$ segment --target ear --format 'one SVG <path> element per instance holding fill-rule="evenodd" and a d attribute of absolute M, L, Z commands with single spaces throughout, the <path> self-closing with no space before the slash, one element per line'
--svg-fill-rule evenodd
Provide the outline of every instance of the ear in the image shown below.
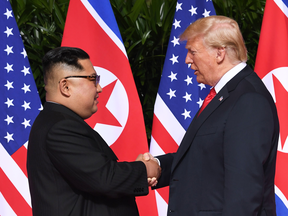
<path fill-rule="evenodd" d="M 66 79 L 61 79 L 59 83 L 59 86 L 61 94 L 66 97 L 70 97 L 71 95 L 71 93 L 69 83 Z"/>
<path fill-rule="evenodd" d="M 217 48 L 216 61 L 218 64 L 222 63 L 224 61 L 226 53 L 226 49 L 223 47 L 219 47 L 221 48 Z"/>

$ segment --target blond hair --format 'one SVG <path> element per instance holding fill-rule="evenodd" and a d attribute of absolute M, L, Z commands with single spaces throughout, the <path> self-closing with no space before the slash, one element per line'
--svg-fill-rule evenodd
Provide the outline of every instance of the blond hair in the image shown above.
<path fill-rule="evenodd" d="M 238 25 L 236 21 L 228 17 L 222 16 L 211 16 L 203 18 L 197 20 L 193 23 L 189 25 L 180 37 L 180 40 L 194 40 L 198 38 L 203 38 L 203 45 L 207 47 L 218 48 L 226 48 L 227 54 L 232 61 L 236 61 L 247 62 L 247 51 L 244 40 Z"/>

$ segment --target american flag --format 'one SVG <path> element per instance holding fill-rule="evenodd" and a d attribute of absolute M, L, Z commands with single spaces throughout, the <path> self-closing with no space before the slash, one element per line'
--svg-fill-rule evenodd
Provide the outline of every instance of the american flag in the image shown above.
<path fill-rule="evenodd" d="M 1 91 L 0 100 L 0 215 L 3 216 L 27 216 L 32 215 L 29 189 L 26 168 L 26 159 L 28 138 L 32 124 L 42 106 L 28 60 L 27 54 L 24 48 L 23 44 L 11 7 L 10 2 L 6 0 L 1 0 L 0 3 L 0 93 Z"/>
<path fill-rule="evenodd" d="M 200 18 L 206 17 L 215 14 L 214 6 L 211 0 L 179 0 L 177 3 L 167 52 L 159 88 L 154 108 L 153 124 L 152 129 L 152 134 L 150 148 L 150 153 L 155 156 L 171 152 L 176 152 L 179 145 L 188 127 L 194 116 L 202 104 L 206 96 L 210 90 L 210 86 L 197 83 L 194 71 L 190 69 L 190 65 L 185 65 L 185 60 L 187 52 L 185 48 L 186 42 L 180 42 L 179 37 L 189 25 L 189 24 Z M 167 214 L 168 193 L 168 188 L 164 188 L 155 190 L 156 200 L 157 198 L 158 215 L 163 216 Z"/>
<path fill-rule="evenodd" d="M 264 12 L 260 37 L 255 66 L 255 70 L 265 84 L 274 99 L 277 109 L 280 127 L 280 131 L 276 165 L 275 183 L 276 205 L 277 216 L 288 216 L 288 177 L 287 173 L 288 161 L 288 112 L 287 114 L 288 106 L 288 37 L 288 0 L 267 0 Z"/>

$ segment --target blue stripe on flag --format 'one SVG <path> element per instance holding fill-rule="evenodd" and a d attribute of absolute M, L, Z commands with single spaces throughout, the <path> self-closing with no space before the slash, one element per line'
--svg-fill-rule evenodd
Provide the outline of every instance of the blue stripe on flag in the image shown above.
<path fill-rule="evenodd" d="M 286 6 L 288 9 L 288 0 L 282 0 L 282 1 Z"/>
<path fill-rule="evenodd" d="M 275 196 L 276 207 L 276 212 L 277 216 L 287 216 L 288 214 L 288 209 L 280 198 L 276 195 Z"/>
<path fill-rule="evenodd" d="M 106 24 L 117 36 L 122 42 L 123 43 L 122 39 L 116 20 L 115 20 L 113 11 L 111 6 L 106 2 L 107 0 L 96 1 L 88 0 L 88 1 L 98 14 Z"/>

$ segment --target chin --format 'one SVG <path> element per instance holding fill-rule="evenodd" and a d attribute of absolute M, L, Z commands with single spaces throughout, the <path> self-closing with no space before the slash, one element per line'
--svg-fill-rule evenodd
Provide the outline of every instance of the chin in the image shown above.
<path fill-rule="evenodd" d="M 197 75 L 196 80 L 199 84 L 202 83 L 204 82 L 199 78 L 198 77 Z"/>
<path fill-rule="evenodd" d="M 97 107 L 92 110 L 92 115 L 98 111 L 98 107 Z"/>

